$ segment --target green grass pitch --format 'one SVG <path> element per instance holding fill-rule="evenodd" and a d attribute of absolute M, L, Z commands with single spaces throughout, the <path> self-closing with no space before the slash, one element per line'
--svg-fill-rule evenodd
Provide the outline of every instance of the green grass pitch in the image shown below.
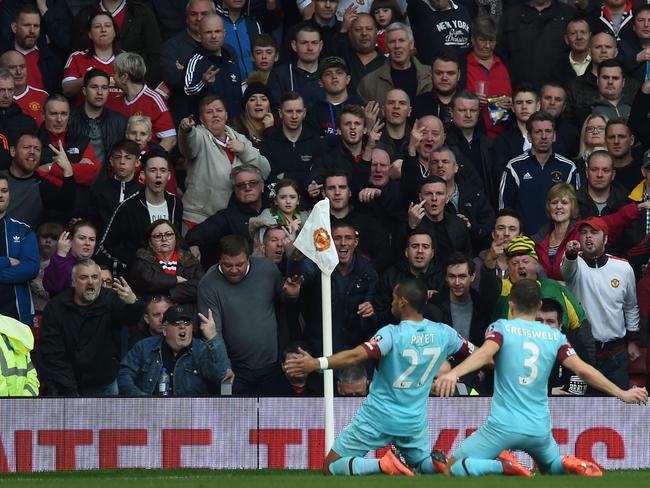
<path fill-rule="evenodd" d="M 477 478 L 445 478 L 441 476 L 393 477 L 379 475 L 363 477 L 326 477 L 315 471 L 290 471 L 270 470 L 248 471 L 174 470 L 145 470 L 127 469 L 123 470 L 103 470 L 89 471 L 0 475 L 0 487 L 42 488 L 182 488 L 186 487 L 199 488 L 239 488 L 258 487 L 281 488 L 310 488 L 350 486 L 357 488 L 407 487 L 450 488 L 478 487 L 483 488 L 523 488 L 527 487 L 578 488 L 582 487 L 639 488 L 650 486 L 650 470 L 628 471 L 607 471 L 603 478 L 587 478 L 567 475 L 561 476 L 540 476 L 530 479 L 516 477 L 492 476 Z"/>

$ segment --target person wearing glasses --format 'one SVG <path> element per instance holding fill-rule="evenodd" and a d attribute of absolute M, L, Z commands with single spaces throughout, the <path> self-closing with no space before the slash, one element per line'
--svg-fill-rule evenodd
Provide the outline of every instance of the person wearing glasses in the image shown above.
<path fill-rule="evenodd" d="M 167 295 L 176 303 L 195 303 L 198 283 L 204 272 L 198 260 L 188 251 L 182 248 L 182 237 L 174 224 L 166 219 L 160 219 L 153 222 L 145 232 L 145 246 L 136 252 L 136 257 L 129 268 L 129 281 L 135 293 L 140 296 Z"/>
<path fill-rule="evenodd" d="M 171 193 L 167 192 L 165 188 L 170 177 L 170 163 L 168 154 L 163 151 L 150 151 L 142 157 L 142 165 L 144 173 L 144 187 L 139 191 L 123 201 L 112 215 L 98 247 L 97 258 L 101 264 L 111 264 L 115 274 L 123 273 L 130 262 L 134 260 L 138 249 L 144 244 L 145 231 L 150 223 L 160 219 L 166 219 L 173 223 L 177 228 L 181 228 L 183 211 L 183 206 L 181 200 Z"/>
<path fill-rule="evenodd" d="M 194 316 L 187 305 L 179 305 L 167 309 L 163 317 L 162 335 L 156 335 L 139 341 L 122 360 L 118 376 L 119 394 L 125 396 L 144 396 L 163 395 L 162 390 L 169 396 L 200 396 L 214 393 L 221 380 L 227 375 L 228 359 L 223 340 L 219 340 L 212 313 L 209 309 L 207 317 L 199 313 L 199 328 L 206 340 L 193 338 Z M 164 368 L 170 377 L 168 389 L 162 388 L 162 374 Z"/>
<path fill-rule="evenodd" d="M 259 216 L 262 209 L 262 195 L 264 184 L 262 173 L 258 167 L 248 164 L 244 164 L 233 168 L 230 174 L 230 179 L 233 196 L 230 200 L 227 207 L 218 211 L 202 222 L 190 229 L 186 236 L 186 242 L 191 252 L 200 260 L 206 270 L 216 262 L 217 258 L 215 251 L 218 243 L 223 236 L 235 234 L 245 237 L 249 245 L 249 250 L 253 248 L 253 242 L 249 229 L 249 220 Z"/>
<path fill-rule="evenodd" d="M 199 105 L 200 123 L 196 123 L 191 115 L 181 121 L 178 133 L 178 148 L 187 161 L 186 189 L 183 199 L 184 209 L 183 220 L 190 229 L 217 212 L 227 207 L 233 190 L 229 177 L 232 168 L 244 164 L 249 164 L 259 168 L 264 178 L 268 177 L 271 169 L 267 158 L 261 154 L 245 136 L 226 125 L 229 116 L 223 99 L 214 94 L 203 97 Z"/>

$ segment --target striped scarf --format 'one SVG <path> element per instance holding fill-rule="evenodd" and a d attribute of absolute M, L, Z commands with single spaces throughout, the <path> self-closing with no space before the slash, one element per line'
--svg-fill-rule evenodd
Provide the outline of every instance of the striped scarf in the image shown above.
<path fill-rule="evenodd" d="M 158 255 L 156 257 L 164 273 L 171 275 L 176 275 L 178 260 L 177 252 L 174 251 L 167 262 L 162 256 Z"/>

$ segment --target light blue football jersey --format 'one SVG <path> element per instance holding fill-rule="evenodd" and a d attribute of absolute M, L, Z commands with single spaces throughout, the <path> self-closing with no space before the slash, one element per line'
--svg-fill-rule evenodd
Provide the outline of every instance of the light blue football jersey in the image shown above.
<path fill-rule="evenodd" d="M 574 354 L 564 333 L 539 322 L 516 319 L 501 319 L 492 324 L 486 333 L 486 340 L 498 333 L 502 338 L 502 344 L 495 358 L 495 368 L 494 391 L 488 422 L 512 432 L 530 435 L 543 435 L 550 431 L 551 426 L 547 394 L 548 378 L 561 348 L 566 345 L 567 349 L 566 356 Z"/>
<path fill-rule="evenodd" d="M 420 322 L 403 321 L 398 325 L 389 325 L 380 329 L 375 337 L 367 343 L 367 347 L 378 347 L 382 354 L 371 384 L 368 396 L 357 414 L 362 419 L 376 426 L 379 431 L 391 435 L 411 435 L 426 427 L 427 419 L 427 401 L 431 385 L 438 370 L 445 359 L 459 351 L 466 342 L 455 330 L 445 324 L 433 322 L 426 319 Z"/>

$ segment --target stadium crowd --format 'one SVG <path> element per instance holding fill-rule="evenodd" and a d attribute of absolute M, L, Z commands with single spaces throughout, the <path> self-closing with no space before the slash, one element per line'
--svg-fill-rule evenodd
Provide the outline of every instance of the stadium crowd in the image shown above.
<path fill-rule="evenodd" d="M 320 271 L 292 245 L 316 201 L 330 199 L 332 236 L 340 262 L 332 274 L 333 352 L 353 348 L 396 320 L 392 290 L 405 278 L 418 277 L 429 291 L 423 317 L 448 324 L 477 347 L 491 322 L 509 315 L 508 298 L 514 282 L 532 277 L 540 284 L 543 301 L 537 319 L 565 332 L 578 354 L 621 388 L 647 384 L 650 363 L 646 351 L 650 291 L 650 4 L 639 0 L 285 0 L 1 0 L 0 5 L 0 358 L 0 395 L 102 396 L 124 395 L 320 395 L 323 388 L 322 374 L 294 375 L 284 365 L 302 350 L 322 356 Z M 373 370 L 370 364 L 336 372 L 339 395 L 365 395 Z M 589 395 L 585 382 L 558 365 L 548 384 L 549 395 Z M 492 394 L 492 372 L 482 369 L 457 384 L 457 394 Z"/>

